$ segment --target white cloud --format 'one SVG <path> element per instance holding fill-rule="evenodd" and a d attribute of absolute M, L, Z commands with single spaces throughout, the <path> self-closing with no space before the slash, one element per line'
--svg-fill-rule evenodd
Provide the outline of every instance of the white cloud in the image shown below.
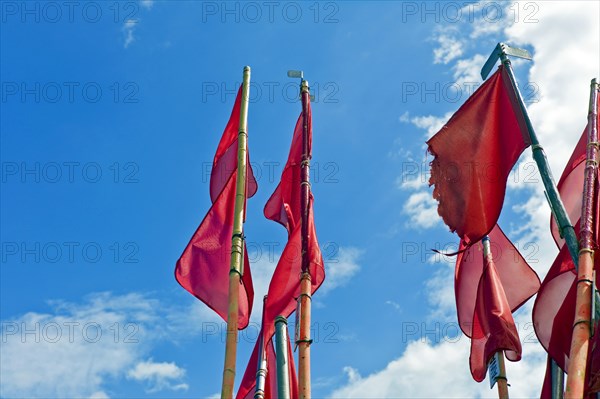
<path fill-rule="evenodd" d="M 134 32 L 136 27 L 139 20 L 135 20 L 131 19 L 124 22 L 122 29 L 124 36 L 124 44 L 123 44 L 126 49 L 136 40 L 134 36 Z"/>
<path fill-rule="evenodd" d="M 357 248 L 351 247 L 339 247 L 337 254 L 333 255 L 333 260 L 325 260 L 326 274 L 326 278 L 320 290 L 322 294 L 329 292 L 334 289 L 344 285 L 360 270 L 359 259 L 363 253 L 363 251 Z"/>
<path fill-rule="evenodd" d="M 89 399 L 109 399 L 109 397 L 105 392 L 99 391 L 98 392 L 94 392 L 90 397 Z"/>
<path fill-rule="evenodd" d="M 441 223 L 440 218 L 437 212 L 437 203 L 429 192 L 425 191 L 415 193 L 411 194 L 403 206 L 403 213 L 409 216 L 408 225 L 416 229 L 430 228 Z"/>
<path fill-rule="evenodd" d="M 152 8 L 154 4 L 154 0 L 140 0 L 140 4 L 143 8 L 147 9 L 151 9 Z"/>
<path fill-rule="evenodd" d="M 129 370 L 126 377 L 140 382 L 145 382 L 148 386 L 147 392 L 152 393 L 167 389 L 176 391 L 179 390 L 186 390 L 189 388 L 187 384 L 180 382 L 185 374 L 185 370 L 179 367 L 174 363 L 164 362 L 158 363 L 149 358 L 149 360 L 137 363 L 134 368 Z"/>
<path fill-rule="evenodd" d="M 439 46 L 433 49 L 434 57 L 434 64 L 447 64 L 453 60 L 463 55 L 464 43 L 463 41 L 455 36 L 457 32 L 453 29 L 451 30 L 446 29 L 439 32 L 434 39 Z"/>
<path fill-rule="evenodd" d="M 104 387 L 108 379 L 121 377 L 148 352 L 156 342 L 165 337 L 158 327 L 165 316 L 165 310 L 159 302 L 146 296 L 134 293 L 119 296 L 108 293 L 90 294 L 81 305 L 57 300 L 50 303 L 52 313 L 37 313 L 31 312 L 9 320 L 2 320 L 2 355 L 0 359 L 2 374 L 0 381 L 0 397 L 57 397 L 61 398 L 82 397 L 107 398 Z"/>
<path fill-rule="evenodd" d="M 452 115 L 453 112 L 449 112 L 444 115 L 440 117 L 432 115 L 411 117 L 406 111 L 400 118 L 400 122 L 410 123 L 417 127 L 426 131 L 426 139 L 428 139 L 438 132 L 448 120 Z"/>

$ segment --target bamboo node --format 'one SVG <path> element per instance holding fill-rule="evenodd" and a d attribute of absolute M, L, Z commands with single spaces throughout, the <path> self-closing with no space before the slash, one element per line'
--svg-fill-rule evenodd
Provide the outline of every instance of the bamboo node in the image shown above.
<path fill-rule="evenodd" d="M 245 239 L 245 235 L 244 237 L 243 233 L 234 233 L 232 236 L 232 240 L 236 238 L 240 238 L 243 242 Z"/>
<path fill-rule="evenodd" d="M 584 319 L 580 319 L 576 321 L 575 321 L 573 325 L 573 329 L 574 329 L 580 324 L 588 324 L 588 327 L 592 328 L 591 327 L 591 321 L 589 320 Z"/>
<path fill-rule="evenodd" d="M 299 300 L 304 296 L 311 300 L 312 302 L 312 296 L 310 294 L 306 293 L 303 293 L 298 296 L 297 300 Z"/>
<path fill-rule="evenodd" d="M 587 147 L 595 147 L 596 149 L 600 149 L 600 143 L 598 142 L 589 142 L 587 145 Z"/>
<path fill-rule="evenodd" d="M 532 151 L 538 150 L 542 150 L 543 152 L 543 148 L 541 144 L 533 144 L 531 145 Z"/>
<path fill-rule="evenodd" d="M 581 248 L 579 251 L 579 255 L 583 254 L 584 253 L 588 253 L 592 256 L 594 256 L 594 250 L 590 248 Z"/>
<path fill-rule="evenodd" d="M 311 339 L 299 339 L 295 341 L 296 346 L 297 345 L 301 343 L 308 343 L 309 347 L 313 342 L 313 340 Z"/>

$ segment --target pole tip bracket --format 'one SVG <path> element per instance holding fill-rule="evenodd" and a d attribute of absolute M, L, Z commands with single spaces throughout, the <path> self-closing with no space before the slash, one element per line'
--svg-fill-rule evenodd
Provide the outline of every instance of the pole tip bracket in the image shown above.
<path fill-rule="evenodd" d="M 532 60 L 532 56 L 527 50 L 514 47 L 512 47 L 504 43 L 500 42 L 496 46 L 491 54 L 488 58 L 481 71 L 481 76 L 484 81 L 488 76 L 495 64 L 498 59 L 502 59 L 509 55 L 512 56 L 529 60 Z"/>

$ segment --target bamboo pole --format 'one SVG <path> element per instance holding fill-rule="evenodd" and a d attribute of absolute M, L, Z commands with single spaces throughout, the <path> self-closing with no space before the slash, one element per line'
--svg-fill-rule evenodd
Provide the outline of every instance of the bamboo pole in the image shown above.
<path fill-rule="evenodd" d="M 583 398 L 585 390 L 585 382 L 589 344 L 591 333 L 591 318 L 593 291 L 594 235 L 594 198 L 596 178 L 598 171 L 598 139 L 597 112 L 598 92 L 596 78 L 591 83 L 590 101 L 588 119 L 587 144 L 581 219 L 580 226 L 580 240 L 581 248 L 579 252 L 579 264 L 577 286 L 576 310 L 573 328 L 569 360 L 567 382 L 565 396 L 569 398 Z"/>
<path fill-rule="evenodd" d="M 311 399 L 310 351 L 310 346 L 312 342 L 310 335 L 311 311 L 311 279 L 309 265 L 308 242 L 308 210 L 310 191 L 310 162 L 307 112 L 310 99 L 310 95 L 308 82 L 302 78 L 301 85 L 301 94 L 303 114 L 303 146 L 301 170 L 301 205 L 302 219 L 301 224 L 302 268 L 302 272 L 300 280 L 300 294 L 299 299 L 300 323 L 299 336 L 296 342 L 299 349 L 299 360 L 298 373 L 299 395 L 300 399 Z"/>
<path fill-rule="evenodd" d="M 230 268 L 229 279 L 229 300 L 224 369 L 221 395 L 221 399 L 232 399 L 236 372 L 236 362 L 238 327 L 239 297 L 239 289 L 243 268 L 244 254 L 243 228 L 246 193 L 247 141 L 247 119 L 249 98 L 250 66 L 245 66 L 243 70 L 243 80 L 238 139 L 236 189 Z"/>
<path fill-rule="evenodd" d="M 290 399 L 291 396 L 288 353 L 287 344 L 288 340 L 287 331 L 287 320 L 284 316 L 279 316 L 275 319 L 276 337 L 276 347 L 277 369 L 277 375 L 278 397 L 280 399 Z"/>
<path fill-rule="evenodd" d="M 499 399 L 509 399 L 508 390 L 508 385 L 504 357 L 504 352 L 501 350 L 495 354 L 497 361 L 499 370 L 499 374 L 496 380 L 498 391 Z M 488 257 L 492 258 L 489 236 L 485 236 L 482 240 L 483 248 L 483 255 L 486 259 Z"/>
<path fill-rule="evenodd" d="M 267 371 L 267 366 L 268 368 L 265 346 L 263 330 L 265 328 L 264 323 L 265 307 L 267 299 L 267 295 L 265 295 L 263 301 L 263 314 L 261 330 L 259 336 L 258 363 L 257 368 L 256 381 L 256 385 L 255 390 L 254 399 L 265 399 L 265 390 Z"/>
<path fill-rule="evenodd" d="M 497 356 L 500 373 L 497 379 L 497 382 L 499 399 L 509 399 L 508 388 L 508 384 L 507 380 L 505 364 L 504 353 L 503 351 L 499 351 L 496 355 Z"/>

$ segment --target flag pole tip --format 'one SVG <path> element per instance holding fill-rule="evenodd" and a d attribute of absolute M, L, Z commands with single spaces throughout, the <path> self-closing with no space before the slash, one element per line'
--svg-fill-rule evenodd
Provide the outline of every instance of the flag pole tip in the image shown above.
<path fill-rule="evenodd" d="M 250 72 L 251 69 L 250 66 L 244 66 L 243 71 L 246 72 Z"/>
<path fill-rule="evenodd" d="M 512 56 L 529 60 L 532 60 L 532 56 L 527 50 L 514 47 L 502 42 L 499 42 L 496 46 L 491 54 L 488 58 L 483 67 L 481 71 L 481 76 L 484 81 L 489 75 L 496 62 L 500 58 L 503 62 L 506 56 Z"/>
<path fill-rule="evenodd" d="M 303 79 L 303 71 L 299 70 L 288 70 L 287 72 L 287 76 L 291 78 L 298 78 Z"/>

